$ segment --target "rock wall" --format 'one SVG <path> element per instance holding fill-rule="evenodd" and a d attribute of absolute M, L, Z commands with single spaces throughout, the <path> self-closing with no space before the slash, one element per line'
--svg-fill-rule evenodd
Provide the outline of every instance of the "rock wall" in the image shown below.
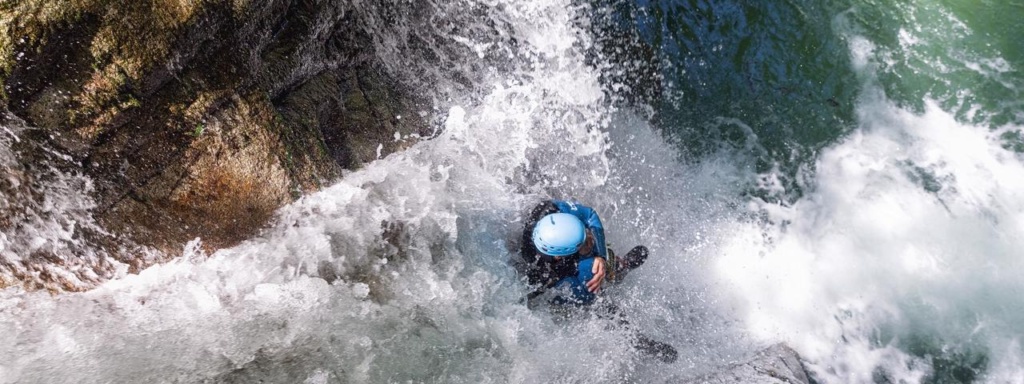
<path fill-rule="evenodd" d="M 757 353 L 753 358 L 748 361 L 721 368 L 714 373 L 689 380 L 686 383 L 699 384 L 723 384 L 732 383 L 755 384 L 812 384 L 810 378 L 802 364 L 799 356 L 795 351 L 783 344 L 777 344 Z"/>
<path fill-rule="evenodd" d="M 114 259 L 136 270 L 180 253 L 185 243 L 199 236 L 208 249 L 229 246 L 255 234 L 284 203 L 335 180 L 342 172 L 408 146 L 433 131 L 424 117 L 431 108 L 379 68 L 371 38 L 347 2 L 311 0 L 21 0 L 0 2 L 0 110 L 5 127 L 21 126 L 9 147 L 18 161 L 6 163 L 0 187 L 9 204 L 0 204 L 0 231 L 12 235 L 26 231 L 28 217 L 41 215 L 46 197 L 32 190 L 56 173 L 82 175 L 88 187 L 83 189 L 96 204 L 86 208 L 97 223 L 70 223 L 71 241 L 81 248 L 20 246 L 11 242 L 0 256 L 0 287 L 19 284 L 29 289 L 84 290 L 110 275 Z M 103 249 L 100 255 L 83 255 L 86 249 Z"/>

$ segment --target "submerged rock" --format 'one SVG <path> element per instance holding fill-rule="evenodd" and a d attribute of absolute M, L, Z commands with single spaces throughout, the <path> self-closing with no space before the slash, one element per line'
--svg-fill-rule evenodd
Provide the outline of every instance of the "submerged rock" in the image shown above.
<path fill-rule="evenodd" d="M 759 352 L 749 361 L 732 365 L 724 368 L 718 372 L 689 380 L 686 383 L 717 384 L 733 383 L 756 384 L 811 384 L 810 379 L 801 362 L 799 356 L 794 350 L 783 344 L 777 344 Z"/>
<path fill-rule="evenodd" d="M 95 205 L 89 209 L 100 229 L 86 231 L 72 222 L 75 241 L 91 243 L 101 254 L 88 256 L 64 248 L 36 257 L 31 247 L 6 249 L 0 256 L 0 287 L 19 284 L 29 289 L 77 290 L 89 288 L 109 273 L 111 257 L 135 271 L 181 253 L 183 244 L 199 236 L 208 250 L 230 246 L 257 233 L 279 207 L 338 178 L 343 169 L 351 169 L 408 146 L 431 132 L 425 118 L 428 107 L 387 73 L 375 59 L 373 42 L 349 3 L 325 1 L 197 1 L 155 0 L 75 1 L 23 0 L 0 6 L 0 111 L 16 116 L 25 126 L 9 144 L 18 164 L 5 167 L 6 180 L 31 179 L 35 170 L 83 175 L 89 180 L 88 197 Z M 64 283 L 54 283 L 51 276 L 29 272 L 44 264 L 83 265 L 65 270 Z M 13 235 L 21 225 L 16 210 L 0 211 L 0 232 Z M 33 206 L 19 197 L 45 199 L 27 191 L 6 201 L 11 206 Z M 11 181 L 11 191 L 31 184 Z"/>

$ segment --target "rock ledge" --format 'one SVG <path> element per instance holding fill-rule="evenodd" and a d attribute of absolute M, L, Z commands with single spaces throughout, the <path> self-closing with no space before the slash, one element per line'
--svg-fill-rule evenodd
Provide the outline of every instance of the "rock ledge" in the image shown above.
<path fill-rule="evenodd" d="M 799 356 L 792 348 L 780 343 L 759 352 L 749 361 L 735 364 L 726 367 L 719 372 L 699 377 L 686 381 L 686 383 L 701 383 L 714 384 L 735 383 L 758 384 L 811 384 L 810 378 L 802 364 Z"/>

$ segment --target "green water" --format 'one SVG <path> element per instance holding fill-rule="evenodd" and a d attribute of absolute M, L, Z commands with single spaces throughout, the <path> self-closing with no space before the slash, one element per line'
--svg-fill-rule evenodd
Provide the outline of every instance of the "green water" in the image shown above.
<path fill-rule="evenodd" d="M 623 10 L 635 31 L 660 52 L 666 93 L 656 102 L 657 124 L 688 162 L 700 162 L 725 156 L 758 175 L 773 174 L 782 185 L 766 186 L 751 179 L 742 194 L 786 205 L 794 203 L 814 188 L 817 156 L 864 126 L 860 120 L 871 119 L 879 100 L 915 114 L 923 114 L 931 103 L 953 116 L 963 125 L 989 132 L 1004 148 L 1024 154 L 1024 97 L 1024 1 L 812 1 L 794 0 L 775 2 L 677 0 L 673 1 L 636 1 Z M 996 313 L 958 313 L 955 318 L 942 318 L 943 309 L 922 303 L 903 303 L 907 318 L 901 326 L 876 325 L 873 343 L 878 349 L 891 344 L 931 366 L 924 383 L 1000 382 L 1006 378 L 985 378 L 993 360 L 983 338 L 1005 336 L 980 336 L 986 318 L 1015 319 L 1020 310 L 1006 309 Z M 907 163 L 926 192 L 935 193 L 944 187 L 928 170 Z M 891 376 L 879 371 L 874 382 L 890 382 Z M 964 255 L 984 264 L 986 254 Z"/>
<path fill-rule="evenodd" d="M 1024 22 L 1024 1 L 790 1 L 774 2 L 676 0 L 672 1 L 635 1 L 629 9 L 634 28 L 664 56 L 662 71 L 667 92 L 657 107 L 660 128 L 678 144 L 685 158 L 697 161 L 711 153 L 729 151 L 750 157 L 746 166 L 758 173 L 776 170 L 787 192 L 751 191 L 761 197 L 790 201 L 800 197 L 806 185 L 800 170 L 810 170 L 818 151 L 848 134 L 856 126 L 855 109 L 867 86 L 878 86 L 892 102 L 919 112 L 929 98 L 964 121 L 996 128 L 1024 122 L 1020 93 L 1024 86 Z M 862 69 L 853 68 L 850 39 L 862 38 L 874 45 L 879 60 Z M 1013 130 L 1002 135 L 1009 146 L 1019 145 L 1020 132 Z"/>

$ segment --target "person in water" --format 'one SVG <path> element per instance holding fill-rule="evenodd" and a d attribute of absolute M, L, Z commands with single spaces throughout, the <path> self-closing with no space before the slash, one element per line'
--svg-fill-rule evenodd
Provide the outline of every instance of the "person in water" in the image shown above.
<path fill-rule="evenodd" d="M 605 243 L 604 227 L 599 216 L 594 209 L 574 201 L 549 200 L 535 206 L 524 225 L 520 253 L 526 265 L 526 276 L 529 284 L 540 287 L 539 294 L 549 288 L 568 288 L 571 292 L 571 302 L 578 304 L 591 304 L 605 280 L 618 281 L 630 270 L 643 264 L 648 254 L 646 247 L 637 246 L 621 259 L 616 259 Z"/>
<path fill-rule="evenodd" d="M 554 297 L 552 304 L 590 305 L 596 298 L 596 294 L 606 280 L 618 282 L 631 270 L 643 264 L 648 256 L 648 249 L 643 246 L 635 246 L 625 257 L 616 258 L 614 253 L 605 243 L 604 228 L 600 218 L 594 209 L 573 201 L 550 200 L 542 202 L 532 210 L 524 225 L 520 250 L 525 266 L 525 273 L 530 284 L 540 288 L 526 297 L 527 303 L 551 288 L 568 288 L 571 293 Z M 618 307 L 605 303 L 601 316 L 611 319 L 630 333 L 630 343 L 632 347 L 644 354 L 668 363 L 675 362 L 679 354 L 671 345 L 654 340 L 633 329 Z"/>

